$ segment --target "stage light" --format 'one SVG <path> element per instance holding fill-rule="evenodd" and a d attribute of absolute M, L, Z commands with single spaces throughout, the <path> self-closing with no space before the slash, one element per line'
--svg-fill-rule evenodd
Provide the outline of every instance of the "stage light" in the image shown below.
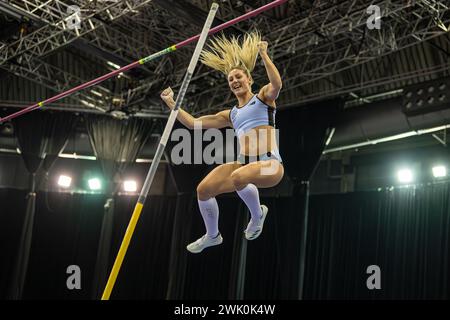
<path fill-rule="evenodd" d="M 70 187 L 72 179 L 71 177 L 63 175 L 60 175 L 58 181 L 58 185 L 64 188 L 66 188 Z"/>
<path fill-rule="evenodd" d="M 409 169 L 402 169 L 397 172 L 397 175 L 399 182 L 403 183 L 407 183 L 412 182 L 413 178 L 413 175 L 411 170 Z"/>
<path fill-rule="evenodd" d="M 129 192 L 133 192 L 137 191 L 137 185 L 136 181 L 132 180 L 126 180 L 128 181 L 124 181 L 123 188 L 124 186 L 124 191 Z"/>
<path fill-rule="evenodd" d="M 450 78 L 443 79 L 433 80 L 422 83 L 415 84 L 403 89 L 404 94 L 402 100 L 402 109 L 405 114 L 409 116 L 413 116 L 435 112 L 441 110 L 447 109 L 450 101 L 450 97 L 447 93 L 450 86 Z"/>
<path fill-rule="evenodd" d="M 441 165 L 437 166 L 434 166 L 432 169 L 433 175 L 435 178 L 444 177 L 446 176 L 446 167 Z"/>
<path fill-rule="evenodd" d="M 89 179 L 88 182 L 89 188 L 92 190 L 97 190 L 101 189 L 101 183 L 100 179 L 96 178 L 91 178 L 93 179 Z"/>

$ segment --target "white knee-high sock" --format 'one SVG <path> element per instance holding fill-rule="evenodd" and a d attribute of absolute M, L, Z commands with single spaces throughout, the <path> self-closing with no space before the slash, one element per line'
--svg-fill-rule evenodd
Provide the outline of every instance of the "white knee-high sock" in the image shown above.
<path fill-rule="evenodd" d="M 253 184 L 247 184 L 247 186 L 240 190 L 237 190 L 237 193 L 241 199 L 242 199 L 249 209 L 251 214 L 251 220 L 258 222 L 260 219 L 262 215 L 261 207 L 260 206 L 259 193 L 257 187 Z"/>
<path fill-rule="evenodd" d="M 218 230 L 219 208 L 216 199 L 213 197 L 204 201 L 198 200 L 200 211 L 203 218 L 207 233 L 208 236 L 212 238 L 216 237 L 219 231 Z"/>

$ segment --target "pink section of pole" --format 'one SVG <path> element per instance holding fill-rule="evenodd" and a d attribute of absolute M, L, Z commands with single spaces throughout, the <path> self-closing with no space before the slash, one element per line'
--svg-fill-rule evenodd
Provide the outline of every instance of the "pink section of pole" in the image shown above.
<path fill-rule="evenodd" d="M 43 101 L 30 106 L 12 114 L 0 119 L 0 123 L 7 121 L 24 114 L 32 111 L 42 106 L 56 101 L 68 96 L 69 95 L 104 81 L 122 72 L 124 72 L 140 65 L 142 61 L 147 62 L 174 50 L 169 49 L 174 47 L 177 49 L 181 48 L 199 39 L 200 35 L 197 35 L 181 42 L 175 45 L 160 51 L 146 58 L 139 60 L 128 65 L 97 78 L 82 84 Z M 210 30 L 209 34 L 213 34 L 239 22 L 246 20 L 272 8 L 281 5 L 289 0 L 277 0 L 258 8 L 243 15 L 222 24 Z"/>

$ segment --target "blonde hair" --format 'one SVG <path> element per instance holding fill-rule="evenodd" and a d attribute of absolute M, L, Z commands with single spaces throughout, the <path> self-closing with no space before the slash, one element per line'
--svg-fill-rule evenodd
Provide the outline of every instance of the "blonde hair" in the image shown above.
<path fill-rule="evenodd" d="M 231 39 L 227 39 L 223 34 L 219 37 L 210 41 L 209 48 L 211 50 L 203 50 L 201 54 L 200 61 L 204 64 L 226 75 L 233 69 L 239 69 L 245 71 L 249 77 L 255 66 L 258 53 L 258 48 L 257 44 L 261 41 L 261 34 L 257 31 L 249 33 L 246 33 L 243 38 L 242 43 L 240 43 L 240 37 L 231 36 Z"/>

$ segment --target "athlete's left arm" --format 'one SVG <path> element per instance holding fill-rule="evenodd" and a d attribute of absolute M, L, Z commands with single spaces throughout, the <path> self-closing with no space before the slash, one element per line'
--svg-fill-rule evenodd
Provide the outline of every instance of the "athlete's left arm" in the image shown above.
<path fill-rule="evenodd" d="M 274 102 L 277 98 L 282 87 L 282 82 L 280 74 L 278 70 L 274 64 L 271 60 L 267 52 L 268 42 L 262 40 L 258 45 L 259 53 L 262 59 L 265 66 L 266 70 L 270 83 L 264 86 L 261 90 L 262 97 L 266 102 L 270 103 Z"/>

